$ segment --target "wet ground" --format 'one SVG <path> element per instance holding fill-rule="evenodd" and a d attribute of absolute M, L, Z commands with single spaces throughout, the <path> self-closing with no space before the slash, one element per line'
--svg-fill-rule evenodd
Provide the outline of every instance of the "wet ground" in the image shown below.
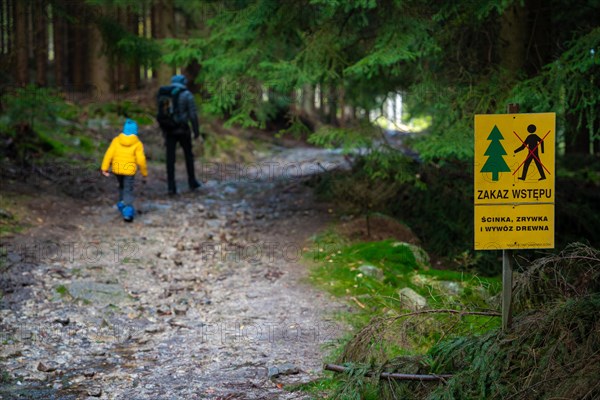
<path fill-rule="evenodd" d="M 325 227 L 331 218 L 328 206 L 314 202 L 312 191 L 306 184 L 307 176 L 340 166 L 345 162 L 336 152 L 303 148 L 277 149 L 252 164 L 196 164 L 205 186 L 194 192 L 186 191 L 184 171 L 178 170 L 180 195 L 168 198 L 162 165 L 153 165 L 147 185 L 137 184 L 138 215 L 131 225 L 122 221 L 115 206 L 113 179 L 80 181 L 81 197 L 45 193 L 43 188 L 62 184 L 42 179 L 24 198 L 33 226 L 21 234 L 3 239 L 0 323 L 0 398 L 77 399 L 308 399 L 303 393 L 287 391 L 286 385 L 314 380 L 322 373 L 323 356 L 346 328 L 333 319 L 333 314 L 345 307 L 305 282 L 311 258 L 306 256 L 310 237 Z"/>

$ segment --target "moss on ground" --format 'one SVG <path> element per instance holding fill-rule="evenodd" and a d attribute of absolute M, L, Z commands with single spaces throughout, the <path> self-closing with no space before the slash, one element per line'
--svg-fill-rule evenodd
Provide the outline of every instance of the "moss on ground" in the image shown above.
<path fill-rule="evenodd" d="M 421 312 L 400 313 L 392 317 L 377 315 L 349 340 L 344 345 L 338 362 L 347 366 L 350 372 L 324 378 L 311 387 L 329 388 L 327 396 L 340 399 L 477 399 L 501 399 L 566 398 L 589 399 L 600 398 L 600 334 L 600 294 L 596 280 L 600 274 L 600 251 L 581 244 L 574 244 L 567 247 L 561 254 L 540 259 L 530 267 L 530 271 L 519 276 L 515 284 L 517 310 L 512 329 L 504 333 L 497 325 L 479 325 L 486 316 L 446 310 L 425 310 Z M 380 380 L 380 372 L 394 372 L 418 374 L 452 374 L 445 384 L 408 381 Z M 372 376 L 365 376 L 366 371 L 372 372 Z M 394 351 L 395 346 L 405 351 Z"/>

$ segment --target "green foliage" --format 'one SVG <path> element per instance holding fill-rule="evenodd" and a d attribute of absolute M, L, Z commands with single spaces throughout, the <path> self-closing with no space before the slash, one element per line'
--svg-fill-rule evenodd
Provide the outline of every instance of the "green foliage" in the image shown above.
<path fill-rule="evenodd" d="M 600 28 L 595 28 L 588 33 L 569 41 L 567 49 L 561 54 L 559 58 L 545 66 L 539 75 L 516 84 L 511 92 L 508 101 L 521 104 L 522 110 L 529 112 L 540 112 L 550 110 L 558 111 L 557 125 L 562 140 L 571 140 L 580 134 L 589 137 L 590 144 L 600 140 L 600 115 L 598 111 L 600 107 L 600 54 Z M 568 126 L 565 118 L 567 113 L 578 115 L 575 121 L 576 126 Z M 570 133 L 569 137 L 565 139 L 565 133 Z"/>
<path fill-rule="evenodd" d="M 233 122 L 250 126 L 255 119 L 258 126 L 264 125 L 263 117 L 273 116 L 260 111 L 265 105 L 261 95 L 255 96 L 256 88 L 264 88 L 284 97 L 288 107 L 294 99 L 287 94 L 307 84 L 343 86 L 349 90 L 345 100 L 350 104 L 374 104 L 377 97 L 390 91 L 389 83 L 400 82 L 407 70 L 400 66 L 426 53 L 429 47 L 421 16 L 415 13 L 416 7 L 390 1 L 383 5 L 373 1 L 338 2 L 330 1 L 275 2 L 268 0 L 236 2 L 218 2 L 213 17 L 208 22 L 210 30 L 201 32 L 202 38 L 167 42 L 170 50 L 165 58 L 168 62 L 200 60 L 203 66 L 200 80 L 204 82 L 209 99 L 209 111 L 223 113 Z"/>
<path fill-rule="evenodd" d="M 37 124 L 48 124 L 52 126 L 56 126 L 57 120 L 57 116 L 66 111 L 69 107 L 60 96 L 59 92 L 53 89 L 38 87 L 34 85 L 29 85 L 22 88 L 18 88 L 11 92 L 4 93 L 0 99 L 3 112 L 7 118 L 6 123 L 13 129 L 17 126 L 27 125 L 31 129 L 35 129 Z"/>
<path fill-rule="evenodd" d="M 581 135 L 589 136 L 589 142 L 597 141 L 599 92 L 597 79 L 599 63 L 597 54 L 600 42 L 597 24 L 590 15 L 598 12 L 598 2 L 586 1 L 574 8 L 559 0 L 548 5 L 554 19 L 533 27 L 535 32 L 542 31 L 548 26 L 556 26 L 554 32 L 557 48 L 549 53 L 546 41 L 540 41 L 535 54 L 527 54 L 529 61 L 516 75 L 502 68 L 500 33 L 508 8 L 517 6 L 510 1 L 486 1 L 477 3 L 446 4 L 435 13 L 433 19 L 439 25 L 433 36 L 441 50 L 418 65 L 422 73 L 412 84 L 408 92 L 407 102 L 412 115 L 434 115 L 430 135 L 424 136 L 416 146 L 424 160 L 435 160 L 450 157 L 466 160 L 472 157 L 473 115 L 484 113 L 505 113 L 508 102 L 521 104 L 521 112 L 557 112 L 559 141 L 570 141 Z M 545 15 L 543 11 L 526 4 L 527 12 Z M 564 121 L 568 115 L 574 115 L 575 123 L 570 126 Z M 485 36 L 483 41 L 475 38 Z"/>
<path fill-rule="evenodd" d="M 111 17 L 102 17 L 97 21 L 105 45 L 104 52 L 108 55 L 109 59 L 112 63 L 116 63 L 121 62 L 132 65 L 138 64 L 142 66 L 152 67 L 156 64 L 161 55 L 160 49 L 158 43 L 150 39 L 142 37 L 128 31 L 120 24 Z"/>
<path fill-rule="evenodd" d="M 162 46 L 165 54 L 162 57 L 162 61 L 172 66 L 183 65 L 187 65 L 194 61 L 202 62 L 202 51 L 205 41 L 203 38 L 193 38 L 182 40 L 181 39 L 167 38 L 162 41 Z"/>
<path fill-rule="evenodd" d="M 311 135 L 308 140 L 309 143 L 330 149 L 339 148 L 346 154 L 350 154 L 359 151 L 364 151 L 372 147 L 374 139 L 378 133 L 376 128 L 366 124 L 362 124 L 361 126 L 353 128 L 337 128 L 325 125 Z"/>
<path fill-rule="evenodd" d="M 75 156 L 88 155 L 93 148 L 91 141 L 82 135 L 77 123 L 74 119 L 78 118 L 79 112 L 77 107 L 66 102 L 56 90 L 29 85 L 4 94 L 0 100 L 4 115 L 0 120 L 0 136 L 5 138 L 5 147 L 0 148 L 0 156 L 7 157 L 17 160 L 25 165 L 33 161 L 48 156 L 71 157 Z"/>
<path fill-rule="evenodd" d="M 193 0 L 189 3 L 177 3 L 190 21 L 199 18 L 207 21 L 186 38 L 164 40 L 166 52 L 163 60 L 172 65 L 185 65 L 195 60 L 202 65 L 199 80 L 206 94 L 205 111 L 225 118 L 232 124 L 248 127 L 264 127 L 270 119 L 279 118 L 282 112 L 296 113 L 297 100 L 289 94 L 308 85 L 324 90 L 343 89 L 344 104 L 368 111 L 379 108 L 388 93 L 402 92 L 410 117 L 432 118 L 430 130 L 413 144 L 424 161 L 448 159 L 470 160 L 473 149 L 473 114 L 504 112 L 508 102 L 520 102 L 523 111 L 554 111 L 558 113 L 560 131 L 568 140 L 584 134 L 597 143 L 598 125 L 598 29 L 592 16 L 598 12 L 598 4 L 593 0 L 584 1 L 576 7 L 564 1 L 556 0 L 542 8 L 535 3 L 520 3 L 510 0 L 487 0 L 479 2 L 428 4 L 418 0 L 404 1 L 343 1 L 331 0 L 280 2 L 270 0 L 226 1 L 208 2 Z M 527 25 L 531 42 L 525 49 L 521 70 L 508 70 L 503 52 L 507 42 L 501 34 L 511 22 L 512 10 L 519 9 L 545 23 Z M 364 134 L 367 142 L 371 136 L 368 131 L 359 127 L 355 135 Z M 570 114 L 576 126 L 567 126 L 563 120 Z M 342 132 L 330 132 L 340 138 Z M 279 98 L 274 106 L 272 96 Z"/>

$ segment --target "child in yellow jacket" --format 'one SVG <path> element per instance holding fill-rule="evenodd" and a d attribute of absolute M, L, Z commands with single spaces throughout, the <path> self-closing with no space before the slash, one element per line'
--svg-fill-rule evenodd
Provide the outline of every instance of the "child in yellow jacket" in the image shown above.
<path fill-rule="evenodd" d="M 109 177 L 109 167 L 111 167 L 113 174 L 117 177 L 119 188 L 119 199 L 117 206 L 126 222 L 132 222 L 136 211 L 133 206 L 134 196 L 134 178 L 139 166 L 139 170 L 144 177 L 147 177 L 147 166 L 142 142 L 138 139 L 138 127 L 135 121 L 127 119 L 124 125 L 123 132 L 113 139 L 103 158 L 101 169 L 103 175 Z"/>

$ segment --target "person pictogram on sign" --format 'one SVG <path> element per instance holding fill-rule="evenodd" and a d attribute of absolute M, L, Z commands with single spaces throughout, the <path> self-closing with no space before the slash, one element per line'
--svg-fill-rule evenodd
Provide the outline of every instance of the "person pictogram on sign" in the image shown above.
<path fill-rule="evenodd" d="M 543 166 L 539 158 L 538 147 L 541 147 L 541 153 L 544 154 L 544 142 L 539 136 L 535 134 L 537 127 L 531 123 L 527 128 L 529 134 L 521 146 L 513 151 L 515 154 L 526 148 L 528 149 L 528 153 L 524 163 L 522 175 L 517 179 L 525 180 L 527 175 L 528 168 L 532 161 L 535 162 L 537 168 L 541 176 L 538 180 L 545 180 L 546 176 L 543 169 Z"/>

